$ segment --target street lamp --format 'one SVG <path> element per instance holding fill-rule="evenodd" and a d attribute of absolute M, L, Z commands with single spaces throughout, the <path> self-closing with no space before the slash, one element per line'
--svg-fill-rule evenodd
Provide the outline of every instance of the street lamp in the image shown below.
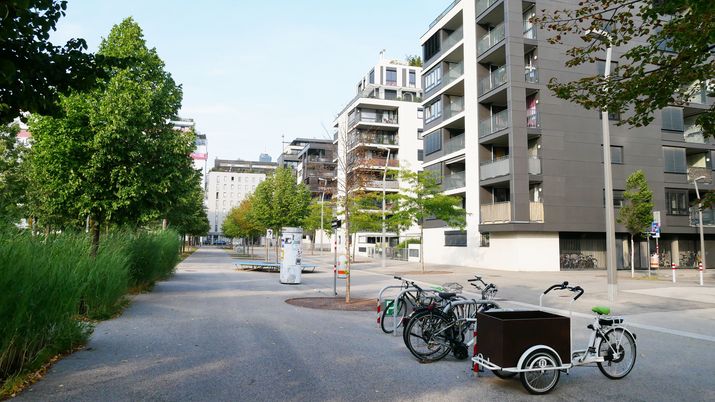
<path fill-rule="evenodd" d="M 617 276 L 615 256 L 615 223 L 613 197 L 613 190 L 609 124 L 608 107 L 601 110 L 602 116 L 603 154 L 604 168 L 605 200 L 606 230 L 606 260 L 608 292 L 609 300 L 614 301 L 617 294 Z M 586 32 L 586 36 L 595 39 L 606 41 L 608 45 L 606 52 L 606 58 L 604 72 L 604 78 L 607 82 L 610 73 L 612 54 L 612 43 L 610 34 L 603 30 L 590 30 Z M 604 86 L 604 90 L 607 91 L 607 86 Z"/>
<path fill-rule="evenodd" d="M 386 267 L 386 202 L 386 175 L 388 168 L 389 160 L 391 149 L 388 147 L 378 146 L 379 149 L 387 150 L 387 155 L 385 165 L 385 169 L 383 175 L 383 186 L 382 209 L 382 242 L 381 265 L 382 268 Z"/>
<path fill-rule="evenodd" d="M 320 229 L 320 255 L 324 254 L 323 253 L 323 243 L 324 221 L 324 202 L 325 186 L 327 186 L 328 179 L 318 177 L 319 184 L 321 180 L 325 182 L 325 184 L 323 188 L 322 186 L 321 197 L 321 208 Z"/>
<path fill-rule="evenodd" d="M 705 176 L 700 176 L 692 180 L 694 184 L 696 192 L 696 196 L 698 200 L 699 229 L 701 252 L 701 263 L 704 270 L 707 267 L 706 262 L 705 248 L 704 237 L 703 225 L 702 210 L 702 201 L 700 197 L 697 182 L 699 180 L 704 180 L 708 178 Z M 703 270 L 699 270 L 699 282 L 702 287 L 703 284 Z"/>

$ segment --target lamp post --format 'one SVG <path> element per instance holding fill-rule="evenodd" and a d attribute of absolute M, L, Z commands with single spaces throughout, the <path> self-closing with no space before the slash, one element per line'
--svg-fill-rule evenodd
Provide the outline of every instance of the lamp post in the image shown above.
<path fill-rule="evenodd" d="M 383 186 L 382 209 L 382 241 L 381 264 L 382 268 L 386 267 L 386 202 L 386 175 L 388 168 L 389 160 L 391 149 L 387 147 L 380 146 L 379 148 L 387 151 L 387 155 L 385 165 L 385 169 L 383 175 Z"/>
<path fill-rule="evenodd" d="M 323 253 L 323 243 L 324 221 L 324 201 L 325 187 L 322 187 L 321 196 L 321 206 L 320 229 L 320 255 L 324 254 Z M 327 179 L 318 177 L 318 182 L 323 181 L 325 182 L 325 186 L 327 186 Z"/>
<path fill-rule="evenodd" d="M 697 181 L 706 179 L 706 176 L 699 176 L 693 180 L 696 192 L 696 196 L 698 200 L 698 206 L 699 228 L 700 243 L 701 253 L 701 259 L 702 269 L 699 270 L 699 284 L 703 287 L 703 269 L 707 268 L 706 261 L 705 249 L 704 236 L 703 226 L 702 209 L 702 201 L 700 197 L 698 188 Z"/>
<path fill-rule="evenodd" d="M 608 109 L 606 108 L 601 111 L 602 117 L 603 153 L 605 198 L 606 232 L 606 259 L 607 277 L 608 295 L 610 301 L 614 301 L 617 294 L 617 270 L 615 258 L 615 223 L 613 197 L 613 189 L 609 125 Z M 604 79 L 607 80 L 610 74 L 612 53 L 611 37 L 609 33 L 603 30 L 588 30 L 586 36 L 592 38 L 606 41 L 608 45 L 606 52 L 606 58 L 604 72 Z M 603 89 L 607 92 L 607 86 Z"/>

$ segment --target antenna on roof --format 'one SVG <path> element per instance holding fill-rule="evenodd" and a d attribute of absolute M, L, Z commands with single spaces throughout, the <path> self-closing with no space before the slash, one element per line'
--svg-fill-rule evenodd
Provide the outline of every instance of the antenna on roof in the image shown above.
<path fill-rule="evenodd" d="M 379 53 L 379 61 L 383 61 L 384 59 L 384 54 L 386 53 L 386 49 L 382 49 Z"/>

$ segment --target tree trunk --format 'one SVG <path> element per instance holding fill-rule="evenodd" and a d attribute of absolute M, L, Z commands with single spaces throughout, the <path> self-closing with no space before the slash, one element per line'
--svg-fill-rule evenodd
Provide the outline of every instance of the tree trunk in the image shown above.
<path fill-rule="evenodd" d="M 350 304 L 350 294 L 351 274 L 350 269 L 351 265 L 350 252 L 349 231 L 349 217 L 347 197 L 346 196 L 345 209 L 345 233 L 346 255 L 347 259 L 345 268 L 346 272 L 346 293 L 345 300 L 346 304 Z"/>
<path fill-rule="evenodd" d="M 168 221 L 165 217 L 163 220 L 162 218 L 162 230 L 166 230 L 168 226 Z"/>
<path fill-rule="evenodd" d="M 631 234 L 630 240 L 630 257 L 631 267 L 632 277 L 634 277 L 634 272 L 635 268 L 634 263 L 634 236 L 635 235 Z M 650 264 L 650 261 L 648 261 L 648 264 Z"/>
<path fill-rule="evenodd" d="M 100 238 L 100 234 L 101 226 L 99 222 L 95 222 L 92 226 L 92 234 L 91 253 L 91 257 L 96 258 L 98 250 Z"/>
<path fill-rule="evenodd" d="M 420 225 L 420 260 L 422 273 L 426 272 L 425 271 L 424 259 L 423 252 L 424 249 L 423 244 L 424 242 L 423 227 L 424 226 Z M 409 249 L 409 244 L 408 246 L 408 251 Z M 409 256 L 409 251 L 408 254 Z"/>

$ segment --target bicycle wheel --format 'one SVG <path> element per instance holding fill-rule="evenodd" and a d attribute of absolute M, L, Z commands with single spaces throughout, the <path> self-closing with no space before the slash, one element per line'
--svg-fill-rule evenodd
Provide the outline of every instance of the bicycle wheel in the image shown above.
<path fill-rule="evenodd" d="M 542 349 L 533 351 L 526 359 L 522 369 L 534 370 L 532 371 L 525 371 L 520 374 L 522 385 L 526 388 L 529 393 L 538 395 L 547 393 L 555 387 L 560 377 L 560 370 L 556 369 L 558 366 L 558 359 L 554 357 L 552 353 Z"/>
<path fill-rule="evenodd" d="M 513 377 L 518 373 L 501 370 L 491 370 L 493 374 L 499 378 L 504 379 L 508 379 Z"/>
<path fill-rule="evenodd" d="M 600 342 L 597 349 L 600 356 L 604 358 L 604 362 L 599 362 L 598 366 L 601 372 L 607 377 L 611 379 L 619 379 L 624 377 L 631 371 L 635 364 L 636 358 L 636 343 L 634 338 L 631 333 L 622 328 L 613 328 L 606 332 Z"/>
<path fill-rule="evenodd" d="M 392 314 L 388 314 L 388 312 L 393 305 L 394 304 L 394 300 L 386 303 L 385 309 L 382 312 L 380 324 L 381 328 L 384 332 L 389 334 L 393 333 L 395 326 L 395 319 L 397 319 L 397 327 L 399 328 L 403 323 L 405 318 L 406 312 L 405 303 L 400 299 L 397 304 L 397 315 Z"/>
<path fill-rule="evenodd" d="M 426 311 L 412 317 L 405 328 L 403 336 L 406 345 L 412 354 L 422 362 L 427 363 L 437 361 L 443 358 L 449 354 L 451 350 L 451 344 L 449 338 L 449 334 L 451 333 L 450 320 L 441 313 L 434 311 Z"/>

